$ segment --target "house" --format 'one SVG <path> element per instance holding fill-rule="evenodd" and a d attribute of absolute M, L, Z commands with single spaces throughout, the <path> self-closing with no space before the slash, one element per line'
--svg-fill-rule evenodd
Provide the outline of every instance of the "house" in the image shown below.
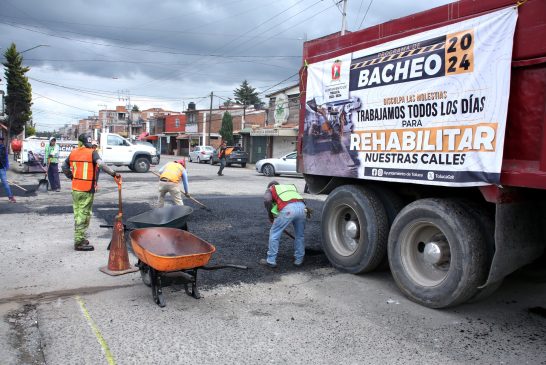
<path fill-rule="evenodd" d="M 299 83 L 279 90 L 265 96 L 269 98 L 269 103 L 266 126 L 249 129 L 250 140 L 249 162 L 254 163 L 260 159 L 272 157 L 280 157 L 285 154 L 296 150 L 299 121 L 299 112 L 300 108 L 299 97 Z"/>

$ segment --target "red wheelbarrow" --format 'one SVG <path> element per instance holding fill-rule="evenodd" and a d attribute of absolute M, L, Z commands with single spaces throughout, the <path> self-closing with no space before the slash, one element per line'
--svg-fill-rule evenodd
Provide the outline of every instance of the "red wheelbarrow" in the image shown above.
<path fill-rule="evenodd" d="M 130 234 L 132 248 L 139 260 L 137 264 L 144 284 L 151 287 L 154 302 L 163 308 L 166 303 L 162 290 L 164 286 L 175 284 L 183 284 L 186 293 L 196 299 L 201 297 L 197 287 L 197 273 L 199 269 L 206 270 L 214 270 L 228 268 L 247 269 L 246 266 L 230 264 L 207 266 L 212 254 L 217 250 L 214 246 L 189 232 L 175 228 L 161 227 L 151 227 L 133 230 Z M 191 283 L 191 292 L 188 288 Z"/>

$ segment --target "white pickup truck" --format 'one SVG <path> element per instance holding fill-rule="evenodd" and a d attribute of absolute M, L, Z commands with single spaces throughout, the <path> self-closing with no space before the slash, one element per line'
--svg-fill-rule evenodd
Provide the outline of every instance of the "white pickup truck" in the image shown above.
<path fill-rule="evenodd" d="M 151 164 L 159 164 L 160 155 L 151 144 L 131 142 L 117 134 L 111 133 L 101 133 L 99 139 L 99 153 L 103 161 L 108 164 L 112 164 L 116 166 L 127 166 L 133 171 L 141 173 L 146 173 L 149 169 Z"/>
<path fill-rule="evenodd" d="M 157 151 L 152 145 L 147 143 L 131 142 L 117 134 L 111 133 L 101 133 L 99 139 L 99 144 L 98 151 L 103 161 L 109 165 L 122 166 L 128 166 L 132 171 L 144 173 L 148 171 L 151 164 L 159 164 L 160 156 Z M 23 141 L 21 157 L 19 162 L 23 164 L 25 172 L 43 172 L 43 158 L 46 144 L 49 143 L 47 138 L 29 137 Z M 77 141 L 57 140 L 60 149 L 59 167 L 70 153 L 72 149 L 77 147 Z"/>

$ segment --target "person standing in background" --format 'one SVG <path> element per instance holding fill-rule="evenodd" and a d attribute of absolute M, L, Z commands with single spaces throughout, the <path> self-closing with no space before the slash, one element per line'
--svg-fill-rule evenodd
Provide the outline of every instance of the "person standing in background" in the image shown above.
<path fill-rule="evenodd" d="M 0 179 L 2 183 L 10 202 L 15 203 L 16 201 L 11 191 L 9 184 L 7 180 L 7 171 L 9 168 L 9 160 L 7 148 L 4 144 L 4 137 L 0 134 Z"/>
<path fill-rule="evenodd" d="M 227 142 L 223 141 L 219 149 L 218 156 L 220 163 L 220 165 L 219 169 L 217 173 L 219 176 L 223 176 L 223 170 L 226 164 L 226 143 Z"/>
<path fill-rule="evenodd" d="M 60 182 L 58 166 L 59 152 L 60 154 L 59 147 L 56 143 L 56 137 L 51 137 L 48 144 L 45 149 L 44 159 L 48 166 L 47 175 L 52 192 L 53 191 L 59 192 L 61 187 Z"/>

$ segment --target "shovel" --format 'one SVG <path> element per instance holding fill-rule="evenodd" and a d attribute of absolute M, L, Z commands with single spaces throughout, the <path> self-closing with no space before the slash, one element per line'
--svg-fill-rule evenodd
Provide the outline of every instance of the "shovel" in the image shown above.
<path fill-rule="evenodd" d="M 49 186 L 47 178 L 48 174 L 49 164 L 49 160 L 48 158 L 47 169 L 43 170 L 45 171 L 45 175 L 44 178 L 39 180 L 39 185 L 38 183 L 37 191 L 46 192 L 49 190 Z M 42 168 L 42 169 L 44 168 L 40 165 Z"/>
<path fill-rule="evenodd" d="M 43 167 L 36 157 L 32 151 L 29 151 L 29 154 L 31 154 L 36 162 L 38 163 L 40 167 L 45 173 L 45 175 L 43 179 L 40 179 L 37 187 L 36 191 L 43 191 L 47 192 L 48 188 L 47 171 L 47 170 L 43 168 Z M 49 158 L 47 167 L 49 168 Z"/>
<path fill-rule="evenodd" d="M 9 184 L 14 186 L 24 191 L 24 192 L 28 192 L 28 190 L 17 184 L 9 180 L 8 181 Z"/>

